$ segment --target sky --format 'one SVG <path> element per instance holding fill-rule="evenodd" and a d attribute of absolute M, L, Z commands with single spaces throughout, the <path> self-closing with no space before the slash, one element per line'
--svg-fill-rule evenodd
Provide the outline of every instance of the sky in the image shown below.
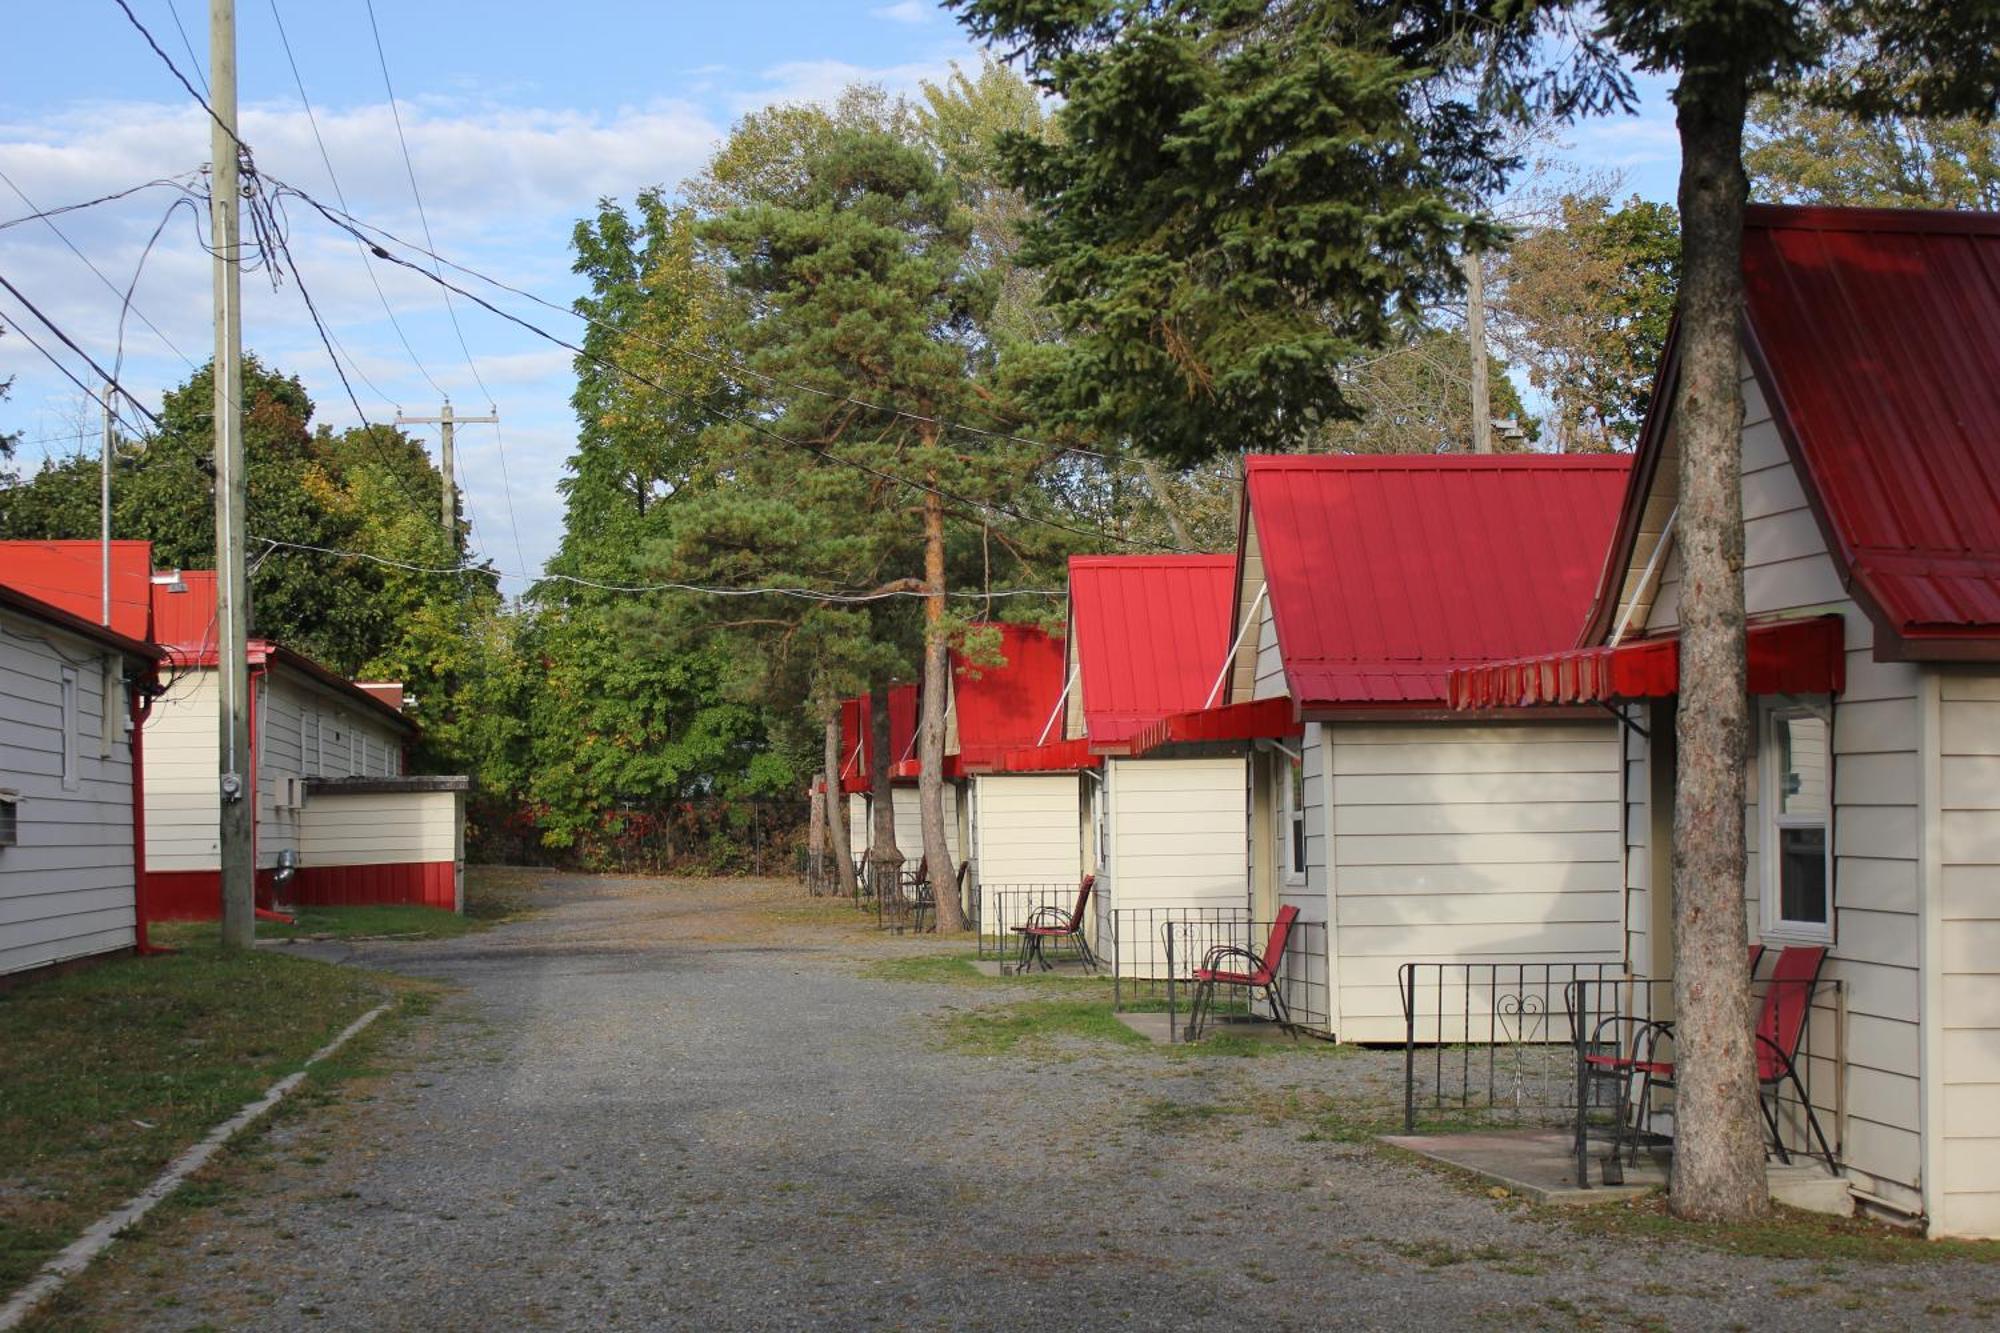
<path fill-rule="evenodd" d="M 282 23 L 348 211 L 411 241 L 429 232 L 440 255 L 566 307 L 583 289 L 570 270 L 570 233 L 606 197 L 626 202 L 646 186 L 673 188 L 696 171 L 737 117 L 773 102 L 824 100 L 858 80 L 906 93 L 982 56 L 955 21 L 926 0 L 742 0 L 726 5 L 670 0 L 374 0 L 389 80 L 385 81 L 364 0 L 238 0 L 240 133 L 265 175 L 335 199 L 277 24 Z M 210 263 L 182 206 L 139 266 L 149 240 L 179 192 L 163 186 L 55 219 L 64 237 L 22 215 L 201 170 L 208 159 L 208 119 L 112 0 L 71 0 L 14 12 L 0 72 L 0 271 L 102 366 L 121 360 L 118 379 L 150 407 L 211 355 Z M 297 204 L 288 209 L 290 246 L 344 359 L 365 419 L 435 414 L 446 397 L 461 415 L 497 410 L 502 422 L 458 429 L 459 469 L 476 552 L 504 572 L 506 591 L 517 594 L 561 539 L 563 463 L 574 450 L 571 354 L 457 297 L 455 325 L 435 284 L 393 266 L 364 260 L 352 240 Z M 14 379 L 0 410 L 0 431 L 21 433 L 15 465 L 26 472 L 98 439 L 100 419 L 79 390 L 15 331 L 31 332 L 87 382 L 94 376 L 0 290 L 0 380 Z M 1617 174 L 1624 191 L 1670 200 L 1678 161 L 1670 109 L 1659 84 L 1644 82 L 1639 113 L 1574 129 L 1548 151 L 1560 168 Z M 245 348 L 306 383 L 320 420 L 340 429 L 359 420 L 294 287 L 245 274 Z M 125 0 L 180 70 L 204 89 L 208 54 L 205 0 Z M 582 332 L 577 320 L 488 288 L 480 294 L 573 342 Z M 140 274 L 120 338 L 121 293 Z M 410 148 L 409 169 L 397 144 L 397 115 Z M 411 427 L 436 448 L 435 429 Z"/>

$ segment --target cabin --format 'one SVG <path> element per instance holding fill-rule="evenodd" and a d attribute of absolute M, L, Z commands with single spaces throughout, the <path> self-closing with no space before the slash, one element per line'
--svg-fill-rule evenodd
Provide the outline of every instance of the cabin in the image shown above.
<path fill-rule="evenodd" d="M 1086 860 L 1094 864 L 1098 949 L 1127 972 L 1148 976 L 1163 969 L 1162 932 L 1170 922 L 1247 912 L 1245 763 L 1241 754 L 1141 755 L 1133 747 L 1141 732 L 1168 715 L 1202 707 L 1216 689 L 1228 644 L 1228 616 L 1235 559 L 1226 555 L 1072 556 L 1069 565 L 1069 608 L 1060 738 L 1072 749 L 1057 748 L 1041 760 L 1083 775 L 1080 797 Z M 1102 767 L 1076 767 L 1072 751 L 1079 746 Z M 1023 754 L 1023 768 L 1038 762 L 1036 755 Z"/>
<path fill-rule="evenodd" d="M 1617 724 L 1602 710 L 1486 710 L 1472 718 L 1448 708 L 1447 672 L 1492 657 L 1495 644 L 1565 644 L 1586 614 L 1629 470 L 1621 457 L 1461 456 L 1251 456 L 1246 458 L 1226 678 L 1214 707 L 1165 719 L 1140 735 L 1135 752 L 1149 756 L 1202 753 L 1246 757 L 1250 915 L 1267 922 L 1285 905 L 1300 910 L 1292 1010 L 1348 1042 L 1404 1041 L 1403 964 L 1506 965 L 1527 960 L 1617 964 L 1622 955 Z"/>
<path fill-rule="evenodd" d="M 1857 1202 L 1946 1236 L 2000 1236 L 2000 215 L 1752 206 L 1746 224 L 1741 498 L 1754 738 L 1749 766 L 1744 927 L 1750 943 L 1821 945 L 1829 951 L 1810 1034 L 1811 1096 Z M 1637 973 L 1672 976 L 1671 838 L 1681 562 L 1676 539 L 1678 459 L 1672 402 L 1680 344 L 1672 334 L 1596 598 L 1578 643 L 1570 652 L 1461 670 L 1451 684 L 1460 708 L 1612 706 L 1624 717 L 1625 945 Z"/>
<path fill-rule="evenodd" d="M 145 945 L 142 746 L 140 725 L 155 688 L 161 650 L 128 631 L 135 626 L 128 610 L 112 616 L 100 602 L 89 617 L 30 594 L 14 584 L 23 562 L 8 561 L 0 588 L 0 977 Z M 143 603 L 148 554 L 140 557 L 136 584 L 129 577 L 128 547 L 117 558 L 118 594 L 129 601 L 135 587 Z"/>
<path fill-rule="evenodd" d="M 914 870 L 922 855 L 922 832 L 917 790 L 919 766 L 916 756 L 920 698 L 917 684 L 890 685 L 886 693 L 889 716 L 889 765 L 895 843 L 907 869 Z M 843 761 L 842 788 L 849 793 L 850 846 L 858 860 L 872 844 L 874 793 L 872 696 L 862 695 L 842 702 Z M 961 850 L 966 841 L 956 787 L 947 779 L 942 798 L 948 856 L 955 867 L 962 862 Z"/>
<path fill-rule="evenodd" d="M 978 920 L 996 936 L 1025 917 L 1027 906 L 1073 898 L 1082 873 L 1080 804 L 1075 772 L 1011 772 L 1006 765 L 1008 752 L 1034 745 L 1051 726 L 1063 691 L 1064 641 L 1030 625 L 997 624 L 975 627 L 998 636 L 997 646 L 980 661 L 955 650 L 951 657 L 952 691 L 947 730 L 948 765 L 966 830 L 962 842 L 971 863 L 972 895 Z"/>
<path fill-rule="evenodd" d="M 408 775 L 405 750 L 418 733 L 399 684 L 356 684 L 282 644 L 256 637 L 249 640 L 252 819 L 259 906 L 418 905 L 462 911 L 464 801 L 470 783 L 464 777 Z M 154 578 L 151 603 L 154 635 L 165 651 L 172 677 L 146 726 L 146 821 L 149 908 L 157 919 L 213 918 L 220 910 L 217 645 L 215 572 L 178 571 Z"/>

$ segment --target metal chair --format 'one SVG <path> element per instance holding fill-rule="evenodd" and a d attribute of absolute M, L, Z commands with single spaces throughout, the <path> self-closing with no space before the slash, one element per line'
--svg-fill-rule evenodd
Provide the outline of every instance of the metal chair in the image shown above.
<path fill-rule="evenodd" d="M 1076 902 L 1072 910 L 1065 915 L 1060 907 L 1047 905 L 1037 908 L 1023 924 L 1012 927 L 1012 932 L 1020 938 L 1020 950 L 1015 969 L 1015 975 L 1023 975 L 1036 963 L 1046 972 L 1053 967 L 1046 954 L 1047 944 L 1068 941 L 1076 948 L 1080 961 L 1094 974 L 1099 964 L 1083 933 L 1083 925 L 1094 886 L 1094 873 L 1083 876 Z"/>
<path fill-rule="evenodd" d="M 1192 973 L 1196 986 L 1184 1039 L 1191 1043 L 1199 1040 L 1202 1027 L 1212 1013 L 1214 992 L 1219 985 L 1241 986 L 1253 990 L 1262 989 L 1279 1024 L 1297 1042 L 1298 1032 L 1290 1017 L 1277 976 L 1299 910 L 1294 904 L 1281 907 L 1273 923 L 1262 955 L 1235 945 L 1215 945 L 1208 950 L 1201 967 Z M 1239 959 L 1246 967 L 1228 968 L 1224 964 Z"/>

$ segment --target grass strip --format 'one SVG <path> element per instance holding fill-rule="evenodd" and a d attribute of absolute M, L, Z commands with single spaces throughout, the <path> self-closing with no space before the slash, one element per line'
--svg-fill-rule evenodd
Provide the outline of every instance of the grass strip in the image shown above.
<path fill-rule="evenodd" d="M 0 1293 L 14 1289 L 101 1213 L 131 1197 L 184 1149 L 262 1092 L 391 991 L 384 978 L 271 951 L 222 952 L 210 927 L 172 955 L 115 959 L 0 991 Z"/>

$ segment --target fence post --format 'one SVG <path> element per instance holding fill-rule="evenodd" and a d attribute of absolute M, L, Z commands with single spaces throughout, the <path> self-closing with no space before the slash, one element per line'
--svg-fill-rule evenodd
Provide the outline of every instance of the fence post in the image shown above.
<path fill-rule="evenodd" d="M 1577 995 L 1573 1024 L 1573 1037 L 1577 1087 L 1575 1145 L 1577 1188 L 1590 1189 L 1588 1165 L 1588 1074 L 1585 1058 L 1588 1051 L 1588 1038 L 1584 1035 L 1590 1024 L 1590 1008 L 1587 1000 L 1589 984 L 1572 970 L 1572 983 Z"/>
<path fill-rule="evenodd" d="M 1166 981 L 1169 1025 L 1169 1045 L 1175 1044 L 1178 1038 L 1174 956 L 1175 952 L 1172 925 L 1169 921 L 1164 931 L 1167 977 Z"/>
<path fill-rule="evenodd" d="M 1415 1133 L 1415 1105 L 1414 1072 L 1416 1025 L 1415 991 L 1416 987 L 1415 964 L 1404 964 L 1400 969 L 1402 976 L 1403 1002 L 1406 1020 L 1404 1122 L 1405 1134 Z"/>

